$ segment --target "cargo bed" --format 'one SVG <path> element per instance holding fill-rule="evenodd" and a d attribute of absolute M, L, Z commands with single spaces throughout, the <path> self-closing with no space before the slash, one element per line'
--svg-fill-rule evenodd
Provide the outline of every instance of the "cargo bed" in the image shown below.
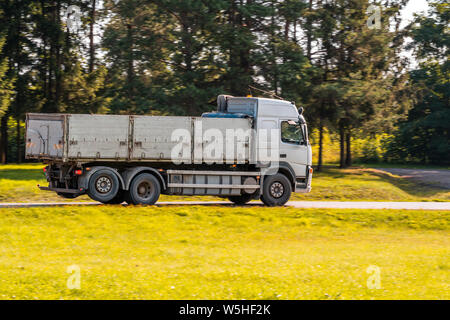
<path fill-rule="evenodd" d="M 199 147 L 194 144 L 194 135 L 203 135 L 207 129 L 218 129 L 223 133 L 224 149 L 226 141 L 226 130 L 240 129 L 247 130 L 252 128 L 252 118 L 212 118 L 190 117 L 142 116 L 112 115 L 55 114 L 43 114 L 29 113 L 26 120 L 26 157 L 30 159 L 49 160 L 67 162 L 119 161 L 144 161 L 148 162 L 161 161 L 172 161 L 172 150 L 179 142 L 171 139 L 174 130 L 184 130 L 189 133 L 191 140 L 185 161 L 194 161 L 194 148 Z M 250 145 L 251 136 L 246 136 L 244 143 L 246 148 L 244 161 L 248 161 L 251 154 Z M 203 161 L 210 160 L 203 157 Z M 210 141 L 204 141 L 205 145 Z"/>

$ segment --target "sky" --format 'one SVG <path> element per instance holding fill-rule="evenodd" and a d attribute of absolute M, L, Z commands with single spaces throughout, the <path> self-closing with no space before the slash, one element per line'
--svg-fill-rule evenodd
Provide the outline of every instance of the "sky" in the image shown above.
<path fill-rule="evenodd" d="M 402 11 L 402 20 L 401 27 L 403 27 L 407 25 L 413 18 L 414 13 L 422 13 L 420 12 L 426 13 L 429 7 L 427 1 L 428 0 L 410 0 L 407 5 Z"/>
<path fill-rule="evenodd" d="M 409 24 L 414 17 L 414 13 L 426 13 L 429 7 L 427 1 L 428 0 L 410 0 L 406 6 L 402 11 L 402 21 L 400 27 L 402 28 Z M 410 59 L 410 64 L 409 69 L 413 69 L 417 67 L 418 63 L 414 58 L 411 51 L 404 50 L 401 55 Z M 412 39 L 406 39 L 407 44 Z"/>

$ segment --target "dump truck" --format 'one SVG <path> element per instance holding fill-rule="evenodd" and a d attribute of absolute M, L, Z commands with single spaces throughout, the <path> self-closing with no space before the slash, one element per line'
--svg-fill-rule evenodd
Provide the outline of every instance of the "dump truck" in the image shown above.
<path fill-rule="evenodd" d="M 56 192 L 59 196 L 71 199 L 86 194 L 94 200 L 106 204 L 119 204 L 124 202 L 135 205 L 154 205 L 162 194 L 169 195 L 217 196 L 228 199 L 235 204 L 242 205 L 254 199 L 261 199 L 266 206 L 283 206 L 294 192 L 303 193 L 310 192 L 313 171 L 312 166 L 312 152 L 308 137 L 308 131 L 302 108 L 297 109 L 294 103 L 279 99 L 248 97 L 235 97 L 222 95 L 217 98 L 217 111 L 205 113 L 200 117 L 177 116 L 109 115 L 28 113 L 26 117 L 26 158 L 41 161 L 47 165 L 44 170 L 49 186 L 38 186 L 41 190 Z"/>

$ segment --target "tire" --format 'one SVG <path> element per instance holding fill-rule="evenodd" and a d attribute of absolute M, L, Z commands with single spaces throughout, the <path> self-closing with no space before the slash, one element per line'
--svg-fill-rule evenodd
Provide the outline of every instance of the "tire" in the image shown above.
<path fill-rule="evenodd" d="M 74 199 L 79 195 L 68 193 L 59 193 L 58 191 L 57 195 L 63 198 L 68 199 Z"/>
<path fill-rule="evenodd" d="M 229 196 L 228 199 L 232 202 L 237 205 L 244 205 L 250 201 L 251 201 L 254 196 L 253 194 L 242 194 L 244 195 L 234 196 Z"/>
<path fill-rule="evenodd" d="M 93 174 L 90 178 L 87 192 L 90 198 L 97 201 L 107 204 L 114 199 L 117 195 L 119 191 L 119 186 L 120 182 L 116 174 L 112 170 L 106 169 L 101 169 Z"/>
<path fill-rule="evenodd" d="M 117 204 L 123 204 L 121 203 L 125 202 L 125 192 L 124 190 L 120 190 L 117 194 L 116 197 L 111 200 L 105 203 L 108 204 L 114 205 Z"/>
<path fill-rule="evenodd" d="M 271 176 L 266 176 L 263 186 L 263 193 L 261 197 L 261 201 L 268 206 L 282 206 L 287 203 L 290 198 L 292 192 L 292 188 L 291 184 L 289 180 L 285 175 L 279 173 Z"/>
<path fill-rule="evenodd" d="M 137 205 L 154 205 L 158 200 L 160 196 L 161 188 L 160 183 L 156 177 L 148 173 L 143 173 L 135 177 L 131 183 L 128 192 L 126 199 L 127 203 Z"/>

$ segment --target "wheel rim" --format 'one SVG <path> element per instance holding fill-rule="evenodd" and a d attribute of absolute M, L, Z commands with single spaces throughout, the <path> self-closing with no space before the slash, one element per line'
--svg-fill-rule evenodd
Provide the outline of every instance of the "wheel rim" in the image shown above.
<path fill-rule="evenodd" d="M 97 191 L 103 194 L 110 192 L 112 188 L 112 182 L 110 178 L 106 176 L 102 176 L 98 178 L 96 182 L 96 187 Z"/>
<path fill-rule="evenodd" d="M 144 181 L 140 183 L 139 184 L 137 187 L 137 193 L 140 198 L 144 199 L 148 199 L 151 197 L 152 193 L 152 187 L 150 183 L 146 181 Z"/>
<path fill-rule="evenodd" d="M 270 189 L 270 193 L 274 198 L 278 198 L 282 197 L 284 193 L 284 189 L 283 185 L 279 182 L 275 182 L 271 185 Z"/>

